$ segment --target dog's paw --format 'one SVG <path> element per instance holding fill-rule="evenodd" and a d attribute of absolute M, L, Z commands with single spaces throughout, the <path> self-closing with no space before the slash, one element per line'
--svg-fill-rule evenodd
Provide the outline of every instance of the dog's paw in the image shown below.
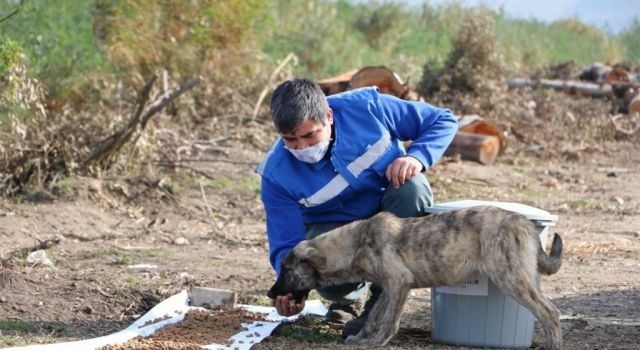
<path fill-rule="evenodd" d="M 347 337 L 344 342 L 347 345 L 352 345 L 371 346 L 375 346 L 384 345 L 384 342 L 380 339 L 376 337 L 364 337 L 357 335 L 352 335 L 348 337 Z"/>
<path fill-rule="evenodd" d="M 348 345 L 354 345 L 359 344 L 359 343 L 362 339 L 363 338 L 357 335 L 350 335 L 345 339 L 344 343 Z"/>

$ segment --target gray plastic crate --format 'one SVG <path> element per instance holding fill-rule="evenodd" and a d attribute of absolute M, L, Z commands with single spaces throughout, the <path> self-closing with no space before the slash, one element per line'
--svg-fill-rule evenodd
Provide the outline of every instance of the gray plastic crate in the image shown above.
<path fill-rule="evenodd" d="M 432 288 L 432 337 L 434 341 L 448 344 L 481 347 L 527 348 L 531 346 L 533 337 L 535 318 L 527 309 L 505 294 L 482 273 L 471 277 L 458 286 L 445 286 Z M 549 227 L 556 224 L 558 217 L 538 208 L 517 203 L 470 200 L 465 200 L 438 204 L 428 209 L 428 213 L 435 213 L 481 205 L 491 205 L 522 214 L 531 220 L 539 230 L 540 239 L 543 247 L 546 245 Z"/>

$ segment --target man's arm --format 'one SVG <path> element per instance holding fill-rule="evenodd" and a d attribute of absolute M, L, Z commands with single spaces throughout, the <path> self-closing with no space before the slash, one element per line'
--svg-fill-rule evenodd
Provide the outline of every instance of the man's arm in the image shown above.
<path fill-rule="evenodd" d="M 267 231 L 270 250 L 270 263 L 279 276 L 282 258 L 299 242 L 305 238 L 305 228 L 300 207 L 296 202 L 287 195 L 285 191 L 278 186 L 263 177 L 262 179 L 261 192 L 262 200 L 264 204 L 267 221 Z M 275 307 L 278 314 L 287 317 L 300 313 L 304 307 L 305 303 L 304 298 L 300 303 L 296 303 L 291 294 L 276 297 L 272 302 Z"/>
<path fill-rule="evenodd" d="M 280 272 L 280 264 L 282 259 L 296 244 L 305 239 L 305 226 L 303 220 L 302 212 L 298 203 L 293 199 L 281 188 L 277 185 L 263 177 L 261 187 L 261 194 L 266 216 L 266 222 L 271 264 L 278 276 Z"/>
<path fill-rule="evenodd" d="M 387 177 L 397 187 L 413 176 L 417 175 L 422 170 L 430 167 L 440 158 L 453 139 L 457 130 L 457 120 L 450 110 L 436 107 L 426 103 L 402 100 L 389 95 L 381 94 L 378 106 L 381 120 L 393 137 L 404 141 L 413 140 L 407 152 L 408 157 L 397 158 L 387 169 Z"/>

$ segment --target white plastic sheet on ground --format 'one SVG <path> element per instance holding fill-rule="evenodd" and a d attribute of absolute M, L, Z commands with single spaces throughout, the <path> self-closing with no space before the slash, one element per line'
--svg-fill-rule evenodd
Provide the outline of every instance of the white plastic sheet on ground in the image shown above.
<path fill-rule="evenodd" d="M 106 345 L 114 345 L 123 343 L 137 336 L 147 337 L 157 330 L 171 324 L 180 322 L 189 310 L 203 308 L 188 306 L 188 291 L 183 291 L 158 304 L 128 327 L 120 332 L 97 338 L 71 342 L 10 348 L 14 350 L 23 349 L 36 350 L 40 349 L 47 350 L 86 350 L 97 349 Z M 267 321 L 256 321 L 250 324 L 243 324 L 244 330 L 231 337 L 233 341 L 232 345 L 216 344 L 202 345 L 206 349 L 237 349 L 241 350 L 248 349 L 253 345 L 258 343 L 271 334 L 274 329 L 283 321 L 292 321 L 301 315 L 315 314 L 321 316 L 326 314 L 327 310 L 319 300 L 306 301 L 305 309 L 298 315 L 286 318 L 278 315 L 273 307 L 264 307 L 248 305 L 238 305 L 250 311 L 267 314 Z M 144 326 L 148 322 L 166 317 L 165 320 Z"/>

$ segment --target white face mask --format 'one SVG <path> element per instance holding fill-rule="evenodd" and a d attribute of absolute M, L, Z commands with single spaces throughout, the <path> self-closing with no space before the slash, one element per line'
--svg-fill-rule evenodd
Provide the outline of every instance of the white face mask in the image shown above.
<path fill-rule="evenodd" d="M 319 162 L 323 158 L 327 151 L 329 147 L 330 139 L 326 139 L 321 141 L 315 145 L 307 147 L 303 149 L 293 149 L 286 146 L 285 147 L 291 154 L 299 160 L 306 163 L 313 164 Z"/>

